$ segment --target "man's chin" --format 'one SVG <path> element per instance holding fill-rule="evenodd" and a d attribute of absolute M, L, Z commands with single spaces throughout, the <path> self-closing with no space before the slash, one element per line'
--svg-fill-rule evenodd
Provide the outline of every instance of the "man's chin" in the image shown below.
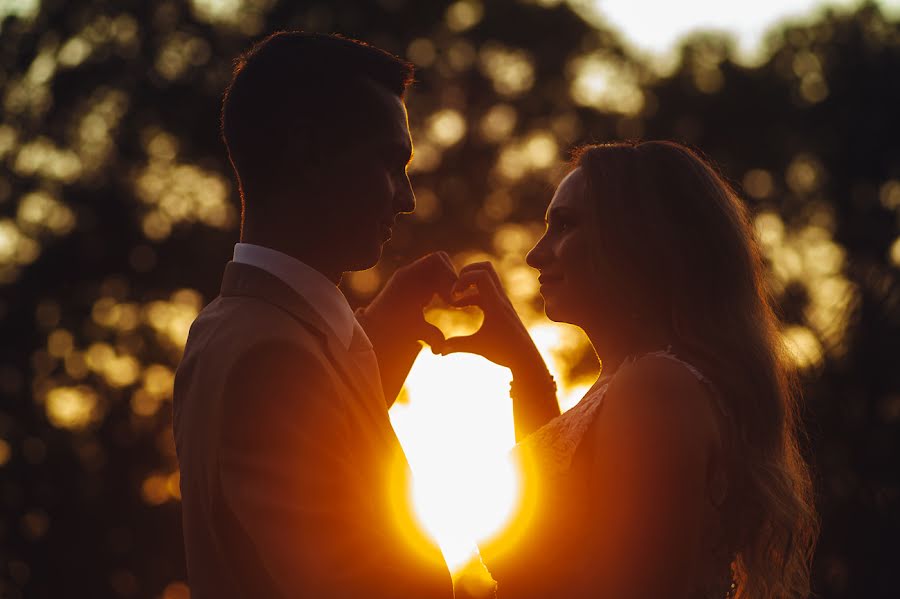
<path fill-rule="evenodd" d="M 383 253 L 383 245 L 380 243 L 366 251 L 359 253 L 359 257 L 348 270 L 353 271 L 358 271 L 367 270 L 377 265 L 381 258 Z"/>

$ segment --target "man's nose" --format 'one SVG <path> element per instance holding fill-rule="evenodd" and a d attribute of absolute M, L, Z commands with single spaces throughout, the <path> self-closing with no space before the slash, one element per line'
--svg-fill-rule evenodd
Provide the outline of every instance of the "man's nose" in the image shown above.
<path fill-rule="evenodd" d="M 412 213 L 415 209 L 416 204 L 414 192 L 412 188 L 411 183 L 407 177 L 405 183 L 401 185 L 394 197 L 394 208 L 396 213 Z"/>

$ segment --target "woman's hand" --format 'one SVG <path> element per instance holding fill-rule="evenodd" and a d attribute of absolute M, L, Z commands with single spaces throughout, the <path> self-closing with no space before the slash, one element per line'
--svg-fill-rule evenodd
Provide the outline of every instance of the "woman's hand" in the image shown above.
<path fill-rule="evenodd" d="M 439 351 L 443 355 L 460 352 L 478 354 L 499 365 L 510 368 L 514 374 L 538 368 L 546 372 L 546 366 L 531 337 L 512 305 L 492 264 L 488 262 L 476 262 L 460 269 L 458 279 L 451 290 L 451 305 L 458 307 L 477 306 L 484 312 L 484 320 L 480 329 L 472 335 L 447 339 Z"/>

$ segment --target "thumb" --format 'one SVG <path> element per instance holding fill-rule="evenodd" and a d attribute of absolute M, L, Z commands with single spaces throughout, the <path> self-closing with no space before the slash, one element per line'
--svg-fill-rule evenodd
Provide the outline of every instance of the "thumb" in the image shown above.
<path fill-rule="evenodd" d="M 418 332 L 418 338 L 426 342 L 431 347 L 433 352 L 440 351 L 445 344 L 445 338 L 441 330 L 437 327 L 428 323 L 423 323 Z"/>

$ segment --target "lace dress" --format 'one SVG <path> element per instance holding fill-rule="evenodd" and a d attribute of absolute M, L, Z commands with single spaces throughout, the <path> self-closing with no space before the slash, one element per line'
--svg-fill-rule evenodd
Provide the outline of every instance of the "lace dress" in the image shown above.
<path fill-rule="evenodd" d="M 577 405 L 530 435 L 515 447 L 514 455 L 527 466 L 532 484 L 526 483 L 525 495 L 532 498 L 522 510 L 521 521 L 503 538 L 480 546 L 485 564 L 498 584 L 497 599 L 509 599 L 598 597 L 595 579 L 596 564 L 590 550 L 592 539 L 597 534 L 591 526 L 592 507 L 597 504 L 597 490 L 590 485 L 592 462 L 592 438 L 585 435 L 599 413 L 607 390 L 614 376 L 600 378 Z M 676 362 L 685 368 L 712 391 L 712 395 L 718 399 L 712 384 L 696 367 L 680 359 L 668 349 L 629 358 L 620 367 L 618 373 L 642 357 L 657 356 Z M 724 591 L 714 597 L 721 599 L 727 596 Z"/>

